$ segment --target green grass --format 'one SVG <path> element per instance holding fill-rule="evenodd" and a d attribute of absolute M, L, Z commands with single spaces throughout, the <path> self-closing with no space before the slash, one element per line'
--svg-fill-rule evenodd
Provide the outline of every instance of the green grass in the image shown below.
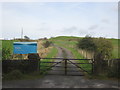
<path fill-rule="evenodd" d="M 2 48 L 5 48 L 3 47 L 8 48 L 9 48 L 12 54 L 13 52 L 13 42 L 17 42 L 19 40 L 2 40 Z"/>
<path fill-rule="evenodd" d="M 4 54 L 4 57 L 3 57 L 5 59 L 11 58 L 11 55 L 13 54 L 13 42 L 17 42 L 18 40 L 0 40 L 1 43 L 1 47 L 0 48 L 2 52 L 2 50 L 5 50 L 3 51 L 4 52 L 3 54 Z M 0 58 L 2 58 L 2 56 Z M 8 50 L 6 51 L 6 50 Z M 5 53 L 6 52 L 6 53 Z"/>
<path fill-rule="evenodd" d="M 12 53 L 13 49 L 13 41 L 11 40 L 2 40 L 2 48 L 9 48 L 11 53 Z"/>
<path fill-rule="evenodd" d="M 111 42 L 113 46 L 113 50 L 112 54 L 113 54 L 112 58 L 119 58 L 118 55 L 118 48 L 120 48 L 120 46 L 118 44 L 118 39 L 109 39 Z M 120 40 L 120 39 L 119 38 L 119 40 Z"/>
<path fill-rule="evenodd" d="M 49 63 L 41 63 L 44 62 L 51 62 L 55 60 L 49 59 L 41 59 L 40 68 L 41 71 L 39 71 L 43 74 L 46 74 L 48 70 L 46 70 L 46 69 L 50 68 L 45 66 L 51 66 L 53 64 Z M 55 48 L 52 48 L 48 54 L 45 58 L 52 58 L 56 57 L 56 56 L 58 52 L 59 51 Z M 45 71 L 44 72 L 44 70 L 45 70 Z"/>

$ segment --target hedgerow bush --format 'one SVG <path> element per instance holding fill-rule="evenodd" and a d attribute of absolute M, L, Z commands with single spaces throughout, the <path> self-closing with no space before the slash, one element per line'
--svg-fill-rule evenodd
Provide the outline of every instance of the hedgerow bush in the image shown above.
<path fill-rule="evenodd" d="M 3 47 L 2 50 L 2 60 L 10 59 L 11 57 L 11 52 L 9 48 Z"/>
<path fill-rule="evenodd" d="M 46 48 L 49 47 L 52 43 L 53 42 L 47 41 L 44 43 L 43 42 L 43 46 Z"/>
<path fill-rule="evenodd" d="M 111 58 L 112 56 L 112 52 L 113 48 L 112 43 L 108 40 L 104 38 L 100 37 L 101 38 L 93 38 L 89 36 L 86 36 L 86 37 L 79 41 L 77 46 L 79 47 L 77 48 L 83 49 L 87 51 L 91 51 L 94 52 L 94 74 L 97 75 L 104 73 L 106 72 L 104 71 L 109 71 L 108 68 L 108 63 L 104 61 L 107 59 L 107 60 Z M 111 73 L 112 72 L 117 73 L 116 71 L 116 68 L 112 67 L 111 70 L 111 72 L 108 72 Z M 114 68 L 115 70 L 113 70 Z"/>

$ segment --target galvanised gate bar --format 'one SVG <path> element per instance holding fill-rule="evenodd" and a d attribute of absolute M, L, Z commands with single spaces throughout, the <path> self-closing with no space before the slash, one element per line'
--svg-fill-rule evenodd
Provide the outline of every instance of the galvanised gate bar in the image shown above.
<path fill-rule="evenodd" d="M 74 59 L 58 58 L 41 58 L 39 63 L 40 67 L 39 65 L 40 72 L 41 74 L 54 75 L 68 75 L 83 76 L 84 74 L 85 73 L 91 74 L 93 73 L 93 69 L 94 63 L 93 59 Z"/>

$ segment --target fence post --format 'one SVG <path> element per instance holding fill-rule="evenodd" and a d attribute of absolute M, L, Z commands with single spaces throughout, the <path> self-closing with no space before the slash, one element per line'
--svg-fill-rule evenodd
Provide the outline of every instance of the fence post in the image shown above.
<path fill-rule="evenodd" d="M 65 75 L 67 75 L 67 59 L 63 59 L 65 60 Z"/>
<path fill-rule="evenodd" d="M 41 73 L 41 69 L 40 71 L 41 67 L 41 57 L 39 60 L 39 73 Z"/>
<path fill-rule="evenodd" d="M 40 59 L 37 59 L 38 65 L 38 70 L 37 70 L 39 73 L 39 67 L 40 67 L 39 63 Z"/>
<path fill-rule="evenodd" d="M 92 58 L 92 75 L 94 72 L 94 60 Z"/>

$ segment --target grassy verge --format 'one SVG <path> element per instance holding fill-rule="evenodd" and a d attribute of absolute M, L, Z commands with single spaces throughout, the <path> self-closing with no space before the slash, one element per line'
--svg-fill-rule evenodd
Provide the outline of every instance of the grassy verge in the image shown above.
<path fill-rule="evenodd" d="M 51 66 L 53 64 L 51 63 L 41 63 L 44 62 L 53 62 L 55 60 L 49 59 L 43 59 L 42 61 L 42 58 L 40 64 L 40 68 L 41 72 L 40 70 L 41 74 L 46 74 L 48 70 L 52 69 L 49 67 L 45 67 L 47 66 Z M 52 58 L 56 57 L 57 53 L 58 53 L 57 49 L 53 47 L 46 57 L 44 58 Z"/>

